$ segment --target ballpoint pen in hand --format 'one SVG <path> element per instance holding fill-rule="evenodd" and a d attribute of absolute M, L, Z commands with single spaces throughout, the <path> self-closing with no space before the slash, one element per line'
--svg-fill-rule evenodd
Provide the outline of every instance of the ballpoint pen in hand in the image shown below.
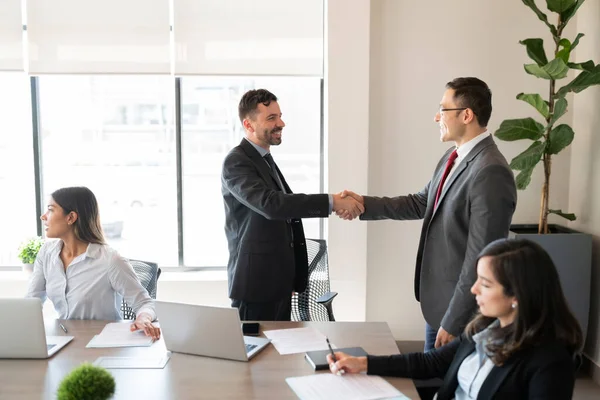
<path fill-rule="evenodd" d="M 59 323 L 60 328 L 66 333 L 68 333 L 67 329 L 65 327 L 62 323 Z"/>
<path fill-rule="evenodd" d="M 334 352 L 332 348 L 329 340 L 328 337 L 326 337 L 326 341 L 332 357 L 333 362 L 337 362 L 337 360 Z M 339 369 L 337 375 L 342 375 L 346 372 L 342 369 Z"/>

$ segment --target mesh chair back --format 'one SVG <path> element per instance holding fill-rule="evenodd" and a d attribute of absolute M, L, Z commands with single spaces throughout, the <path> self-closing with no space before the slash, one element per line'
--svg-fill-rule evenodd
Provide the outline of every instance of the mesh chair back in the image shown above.
<path fill-rule="evenodd" d="M 132 266 L 141 284 L 148 292 L 151 298 L 156 299 L 157 281 L 160 275 L 161 271 L 156 263 L 136 260 L 129 260 L 129 262 Z M 131 307 L 127 304 L 124 298 L 121 305 L 121 310 L 124 319 L 129 319 L 134 320 L 136 316 Z"/>
<path fill-rule="evenodd" d="M 329 321 L 327 310 L 322 304 L 319 304 L 315 301 L 324 294 L 330 291 L 330 287 L 327 250 L 326 241 L 319 239 L 306 239 L 306 244 L 308 256 L 308 282 L 307 289 L 302 293 L 292 295 L 292 310 L 291 319 L 294 321 Z"/>

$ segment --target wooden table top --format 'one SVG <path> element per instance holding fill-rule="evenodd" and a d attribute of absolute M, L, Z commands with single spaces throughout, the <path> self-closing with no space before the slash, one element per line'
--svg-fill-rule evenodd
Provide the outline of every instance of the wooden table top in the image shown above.
<path fill-rule="evenodd" d="M 298 399 L 286 382 L 284 378 L 330 372 L 324 371 L 315 372 L 304 358 L 304 354 L 281 355 L 270 345 L 248 362 L 241 362 L 174 353 L 164 369 L 109 369 L 116 382 L 115 399 Z M 0 360 L 0 399 L 54 399 L 60 382 L 71 370 L 86 361 L 92 363 L 100 356 L 124 357 L 165 354 L 166 348 L 162 338 L 150 347 L 86 349 L 87 344 L 109 321 L 53 320 L 46 323 L 47 335 L 67 335 L 59 328 L 59 321 L 67 328 L 68 334 L 75 337 L 73 341 L 48 360 Z M 398 349 L 387 324 L 383 322 L 261 322 L 261 334 L 265 330 L 313 326 L 339 347 L 361 346 L 372 355 L 398 354 Z M 412 399 L 419 398 L 411 380 L 402 378 L 386 378 L 393 386 Z"/>

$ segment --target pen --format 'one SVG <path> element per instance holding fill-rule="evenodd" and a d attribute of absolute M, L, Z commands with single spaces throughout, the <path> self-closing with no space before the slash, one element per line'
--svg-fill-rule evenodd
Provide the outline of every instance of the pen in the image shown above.
<path fill-rule="evenodd" d="M 65 327 L 62 323 L 59 323 L 60 328 L 66 333 L 68 333 L 67 329 Z"/>
<path fill-rule="evenodd" d="M 337 361 L 336 357 L 332 348 L 329 340 L 327 336 L 326 339 L 326 341 L 331 354 L 332 358 L 334 362 L 338 362 Z M 338 375 L 342 375 L 346 372 L 342 369 L 341 368 L 338 372 Z"/>

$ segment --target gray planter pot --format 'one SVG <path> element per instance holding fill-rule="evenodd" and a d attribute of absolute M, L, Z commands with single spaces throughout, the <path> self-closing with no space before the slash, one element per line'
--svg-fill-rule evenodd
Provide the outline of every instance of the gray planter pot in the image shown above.
<path fill-rule="evenodd" d="M 571 310 L 579 322 L 585 340 L 587 332 L 590 302 L 592 255 L 592 236 L 558 225 L 548 225 L 552 233 L 543 235 L 537 233 L 538 225 L 521 225 L 517 224 L 511 226 L 509 237 L 528 239 L 539 244 L 548 252 L 556 266 L 564 293 Z"/>

